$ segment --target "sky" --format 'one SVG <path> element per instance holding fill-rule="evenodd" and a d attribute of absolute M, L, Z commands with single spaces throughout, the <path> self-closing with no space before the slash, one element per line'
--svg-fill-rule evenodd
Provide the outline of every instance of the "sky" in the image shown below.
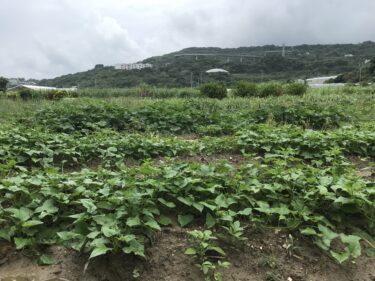
<path fill-rule="evenodd" d="M 190 47 L 225 47 L 256 46 L 270 44 L 283 45 L 346 43 L 358 43 L 370 40 L 375 42 L 375 0 L 0 0 L 0 76 L 42 79 L 92 69 L 95 64 L 113 65 L 119 63 L 137 62 L 151 56 L 160 55 Z"/>

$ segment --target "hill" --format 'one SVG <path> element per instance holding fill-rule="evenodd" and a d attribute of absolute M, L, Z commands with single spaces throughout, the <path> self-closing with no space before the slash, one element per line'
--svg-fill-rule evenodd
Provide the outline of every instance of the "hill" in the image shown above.
<path fill-rule="evenodd" d="M 368 41 L 358 44 L 307 45 L 291 46 L 285 46 L 284 51 L 282 46 L 271 45 L 255 47 L 225 48 L 227 49 L 210 47 L 206 48 L 189 48 L 176 52 L 160 56 L 148 58 L 141 62 L 153 64 L 154 68 L 127 71 L 117 70 L 110 66 L 98 66 L 91 70 L 40 81 L 40 85 L 62 87 L 78 86 L 82 88 L 89 87 L 130 87 L 145 83 L 152 85 L 167 87 L 195 86 L 200 83 L 209 80 L 224 80 L 228 85 L 237 80 L 244 79 L 256 81 L 267 80 L 286 80 L 318 76 L 334 75 L 342 73 L 357 73 L 358 65 L 366 60 L 375 58 L 375 42 Z M 230 72 L 230 75 L 222 74 L 206 74 L 205 71 L 212 68 L 222 68 Z"/>

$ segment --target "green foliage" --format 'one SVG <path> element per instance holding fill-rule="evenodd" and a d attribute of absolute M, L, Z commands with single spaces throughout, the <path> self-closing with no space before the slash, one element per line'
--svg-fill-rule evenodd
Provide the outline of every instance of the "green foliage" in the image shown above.
<path fill-rule="evenodd" d="M 222 274 L 217 270 L 220 268 L 226 268 L 230 266 L 230 262 L 221 260 L 214 261 L 216 257 L 209 256 L 212 255 L 220 255 L 220 257 L 224 257 L 225 253 L 223 249 L 214 244 L 217 239 L 210 230 L 201 231 L 197 230 L 189 231 L 189 235 L 194 239 L 195 247 L 191 247 L 185 250 L 185 254 L 189 255 L 194 257 L 197 263 L 198 268 L 202 271 L 205 276 L 205 280 L 208 281 L 214 280 L 217 281 L 222 281 Z"/>
<path fill-rule="evenodd" d="M 225 85 L 221 83 L 217 83 L 211 82 L 212 83 L 207 83 L 199 87 L 202 95 L 209 98 L 222 99 L 226 97 L 227 95 L 227 90 Z"/>
<path fill-rule="evenodd" d="M 251 80 L 256 82 L 277 80 L 282 81 L 300 78 L 332 75 L 350 71 L 358 77 L 358 62 L 375 56 L 375 42 L 364 42 L 359 44 L 306 45 L 294 46 L 292 52 L 285 57 L 281 56 L 282 46 L 270 45 L 259 47 L 224 48 L 190 48 L 164 55 L 146 59 L 144 63 L 151 63 L 156 67 L 149 69 L 126 71 L 116 70 L 112 67 L 101 67 L 78 73 L 65 75 L 51 79 L 41 81 L 41 85 L 64 87 L 69 87 L 78 85 L 82 88 L 117 88 L 136 87 L 142 83 L 160 87 L 191 87 L 191 73 L 193 73 L 193 86 L 199 85 L 203 81 L 213 80 L 231 85 L 238 80 Z M 231 75 L 213 77 L 202 72 L 212 68 L 223 68 L 229 71 Z M 198 56 L 197 61 L 194 56 L 186 56 L 176 57 L 177 54 L 198 53 L 211 54 L 207 56 Z M 242 60 L 233 58 L 229 62 L 226 58 L 234 56 L 238 57 L 245 54 L 256 55 L 260 58 L 249 58 L 243 57 Z M 355 55 L 355 59 L 343 57 L 348 53 Z M 279 52 L 273 55 L 265 51 Z M 290 51 L 290 47 L 285 47 Z"/>
<path fill-rule="evenodd" d="M 10 241 L 19 250 L 27 248 L 37 252 L 49 245 L 62 245 L 84 253 L 91 258 L 115 252 L 145 257 L 145 249 L 152 241 L 155 232 L 174 226 L 199 229 L 190 233 L 192 245 L 185 252 L 193 257 L 208 280 L 222 280 L 221 269 L 230 265 L 225 260 L 225 245 L 238 246 L 246 240 L 246 228 L 254 224 L 287 229 L 290 233 L 287 243 L 288 254 L 292 256 L 296 247 L 293 236 L 300 235 L 306 236 L 339 263 L 350 261 L 362 254 L 361 244 L 372 245 L 375 228 L 374 182 L 372 178 L 360 178 L 348 159 L 353 156 L 375 157 L 374 124 L 370 122 L 372 97 L 371 88 L 358 90 L 354 88 L 349 96 L 332 89 L 312 92 L 300 97 L 290 96 L 262 98 L 204 99 L 159 101 L 137 100 L 135 105 L 129 106 L 130 99 L 101 102 L 87 99 L 65 100 L 57 103 L 44 101 L 44 109 L 36 114 L 33 101 L 25 103 L 4 99 L 4 104 L 30 110 L 20 121 L 0 125 L 0 240 Z M 44 255 L 39 255 L 39 264 L 52 264 L 54 260 Z M 361 123 L 350 118 L 361 107 Z M 195 134 L 187 139 L 177 134 Z M 184 162 L 185 156 L 196 156 Z M 216 137 L 201 137 L 197 133 Z M 367 254 L 374 254 L 371 246 Z M 232 158 L 242 157 L 240 162 Z"/>
<path fill-rule="evenodd" d="M 32 92 L 31 90 L 26 88 L 23 88 L 18 91 L 18 95 L 21 99 L 25 101 L 31 99 L 33 95 L 32 96 Z"/>
<path fill-rule="evenodd" d="M 308 87 L 307 85 L 300 83 L 290 83 L 285 85 L 284 90 L 285 94 L 290 95 L 297 96 L 301 96 L 305 94 L 306 94 Z"/>
<path fill-rule="evenodd" d="M 0 77 L 0 92 L 6 92 L 8 81 L 9 83 L 8 79 L 4 78 L 5 77 Z"/>
<path fill-rule="evenodd" d="M 258 88 L 257 84 L 245 81 L 239 81 L 235 84 L 234 91 L 234 95 L 238 97 L 253 97 L 258 96 Z"/>
<path fill-rule="evenodd" d="M 334 106 L 326 106 L 314 104 L 306 104 L 301 102 L 295 104 L 293 107 L 281 105 L 275 105 L 258 109 L 252 115 L 256 122 L 260 123 L 268 121 L 273 121 L 284 124 L 292 124 L 304 127 L 304 128 L 323 129 L 339 127 L 341 123 L 350 121 L 352 119 L 347 114 L 340 109 Z"/>
<path fill-rule="evenodd" d="M 283 89 L 282 84 L 275 82 L 268 82 L 270 83 L 261 84 L 259 91 L 259 96 L 262 97 L 276 96 L 280 96 L 284 94 L 284 90 Z"/>
<path fill-rule="evenodd" d="M 45 97 L 50 100 L 59 100 L 61 99 L 69 96 L 69 93 L 67 91 L 63 90 L 50 90 L 46 92 Z"/>
<path fill-rule="evenodd" d="M 74 132 L 89 133 L 98 129 L 109 128 L 119 131 L 169 133 L 174 134 L 197 133 L 205 135 L 215 135 L 232 134 L 240 128 L 247 127 L 255 123 L 265 123 L 271 121 L 283 124 L 293 124 L 307 128 L 322 129 L 338 127 L 343 123 L 350 121 L 351 117 L 336 106 L 327 106 L 310 103 L 297 102 L 292 106 L 275 104 L 262 104 L 258 108 L 237 110 L 233 112 L 221 107 L 218 103 L 196 100 L 175 103 L 167 102 L 157 102 L 130 110 L 122 106 L 101 102 L 74 103 L 70 101 L 52 105 L 38 112 L 31 118 L 21 120 L 26 124 L 32 126 L 40 125 L 52 131 L 70 133 Z"/>
<path fill-rule="evenodd" d="M 6 97 L 9 99 L 16 100 L 18 97 L 18 93 L 14 91 L 11 91 L 6 93 Z"/>
<path fill-rule="evenodd" d="M 144 256 L 144 244 L 150 232 L 158 231 L 162 228 L 158 222 L 161 217 L 167 218 L 180 216 L 179 220 L 184 224 L 192 219 L 195 224 L 210 215 L 215 224 L 227 228 L 229 236 L 241 239 L 243 231 L 238 219 L 272 225 L 285 226 L 291 229 L 303 229 L 302 234 L 311 236 L 336 258 L 341 254 L 339 262 L 358 256 L 358 238 L 341 234 L 339 225 L 344 224 L 350 226 L 353 222 L 350 217 L 360 218 L 365 230 L 373 234 L 375 230 L 373 224 L 375 207 L 373 197 L 374 186 L 360 179 L 349 169 L 342 165 L 339 159 L 326 165 L 324 169 L 305 164 L 290 152 L 281 151 L 265 155 L 262 164 L 234 167 L 226 163 L 208 165 L 195 163 L 183 163 L 156 165 L 145 164 L 138 167 L 96 171 L 85 169 L 79 172 L 70 173 L 42 172 L 21 172 L 16 175 L 4 178 L 0 182 L 0 203 L 3 207 L 0 212 L 1 238 L 14 241 L 18 249 L 40 245 L 61 244 L 77 250 L 83 249 L 93 257 L 112 251 L 119 251 Z M 202 249 L 191 254 L 203 257 L 202 252 L 206 254 L 212 250 L 220 254 L 221 250 L 210 242 Z M 347 249 L 338 251 L 330 247 L 330 241 L 338 237 L 342 240 Z M 212 232 L 205 232 L 201 239 L 211 241 L 215 240 Z"/>

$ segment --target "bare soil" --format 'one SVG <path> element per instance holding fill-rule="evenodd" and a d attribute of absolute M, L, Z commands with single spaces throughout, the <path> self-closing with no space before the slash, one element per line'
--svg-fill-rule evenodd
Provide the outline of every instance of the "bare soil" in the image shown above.
<path fill-rule="evenodd" d="M 357 172 L 358 175 L 366 179 L 371 181 L 375 181 L 375 159 L 371 158 L 362 158 L 353 156 L 349 158 L 352 163 L 356 168 Z"/>
<path fill-rule="evenodd" d="M 185 249 L 190 245 L 186 229 L 176 228 L 166 229 L 156 235 L 152 245 L 147 248 L 147 261 L 133 256 L 118 254 L 114 254 L 96 258 L 88 266 L 85 273 L 84 270 L 88 257 L 59 246 L 51 247 L 46 251 L 55 258 L 57 264 L 49 266 L 38 266 L 35 260 L 24 252 L 8 251 L 2 265 L 0 265 L 0 281 L 91 281 L 118 281 L 131 280 L 154 281 L 191 281 L 204 280 L 203 275 L 195 265 L 192 258 L 184 254 Z M 228 245 L 223 247 L 228 254 L 227 259 L 232 263 L 231 267 L 223 271 L 224 280 L 244 281 L 257 280 L 275 281 L 279 280 L 296 281 L 375 281 L 375 259 L 363 256 L 352 262 L 342 265 L 338 265 L 325 253 L 320 250 L 307 239 L 294 236 L 293 251 L 286 250 L 290 244 L 289 234 L 280 229 L 274 228 L 248 230 L 247 234 L 248 240 L 243 245 L 235 247 Z"/>

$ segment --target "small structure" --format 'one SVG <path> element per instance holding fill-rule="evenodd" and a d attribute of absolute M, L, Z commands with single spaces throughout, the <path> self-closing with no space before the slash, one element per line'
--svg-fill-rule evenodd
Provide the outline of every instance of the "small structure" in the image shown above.
<path fill-rule="evenodd" d="M 147 68 L 152 68 L 153 66 L 152 64 L 148 63 L 131 63 L 127 64 L 118 64 L 113 67 L 118 70 L 139 70 Z"/>
<path fill-rule="evenodd" d="M 73 91 L 77 90 L 77 87 L 67 88 L 60 88 L 43 86 L 31 85 L 19 85 L 8 89 L 8 91 L 13 91 L 21 89 L 27 89 L 35 91 L 43 91 L 56 90 Z"/>
<path fill-rule="evenodd" d="M 306 83 L 310 86 L 309 87 L 314 88 L 333 87 L 340 87 L 346 85 L 343 83 L 325 83 L 329 80 L 334 79 L 338 76 L 336 75 L 337 76 L 332 76 L 318 77 L 306 79 Z"/>
<path fill-rule="evenodd" d="M 345 54 L 344 57 L 346 57 L 351 58 L 349 57 L 354 57 L 354 55 L 352 54 Z"/>
<path fill-rule="evenodd" d="M 207 70 L 206 73 L 225 73 L 229 74 L 229 72 L 223 69 L 215 68 L 213 69 Z"/>

